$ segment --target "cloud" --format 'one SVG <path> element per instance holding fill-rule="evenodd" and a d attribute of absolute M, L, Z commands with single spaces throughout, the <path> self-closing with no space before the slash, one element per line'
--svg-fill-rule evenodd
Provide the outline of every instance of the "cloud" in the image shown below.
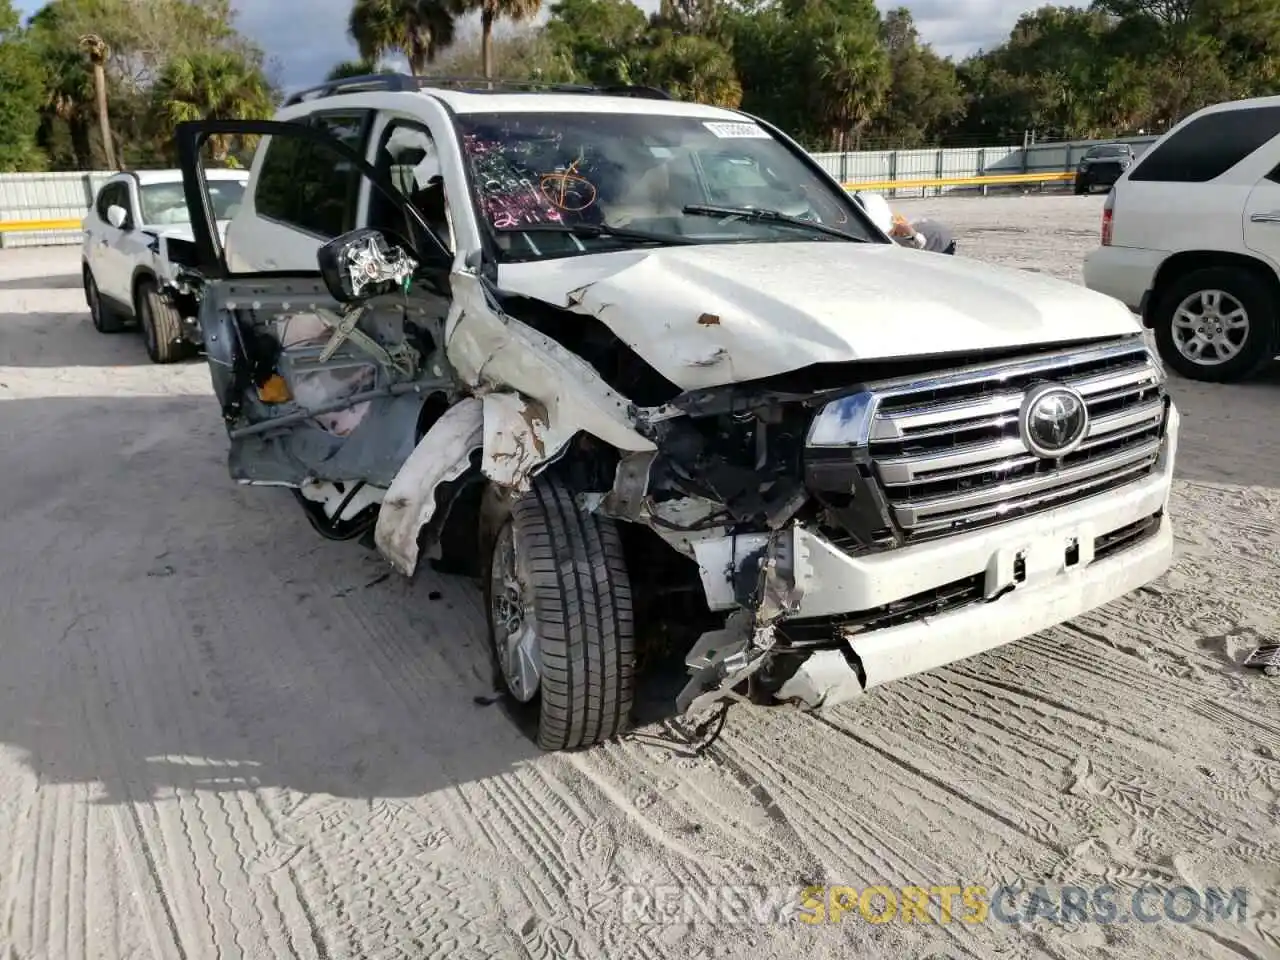
<path fill-rule="evenodd" d="M 1005 40 L 1018 17 L 1039 5 L 1027 0 L 877 0 L 877 6 L 884 11 L 904 5 L 910 10 L 923 41 L 931 44 L 937 53 L 959 59 L 983 49 L 990 49 Z"/>

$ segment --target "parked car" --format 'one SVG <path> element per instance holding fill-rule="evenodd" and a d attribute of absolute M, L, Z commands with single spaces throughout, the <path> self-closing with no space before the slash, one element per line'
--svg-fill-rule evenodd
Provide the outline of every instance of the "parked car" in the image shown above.
<path fill-rule="evenodd" d="M 1100 247 L 1088 253 L 1083 267 L 1086 286 L 1124 301 L 1153 331 L 1163 362 L 1183 376 L 1203 381 L 1232 382 L 1249 377 L 1280 353 L 1280 96 L 1222 103 L 1191 114 L 1156 141 L 1116 183 L 1103 206 Z"/>
<path fill-rule="evenodd" d="M 1134 161 L 1134 153 L 1130 145 L 1123 143 L 1098 144 L 1089 148 L 1078 163 L 1074 181 L 1074 192 L 1078 195 L 1090 194 L 1096 186 L 1111 187 Z"/>
<path fill-rule="evenodd" d="M 150 358 L 159 364 L 186 358 L 201 341 L 197 315 L 198 293 L 186 271 L 195 253 L 180 169 L 120 172 L 105 181 L 83 221 L 82 268 L 85 295 L 94 327 L 102 333 L 117 333 L 132 323 L 141 329 Z M 207 180 L 215 214 L 223 223 L 236 213 L 248 178 L 246 170 L 208 170 Z"/>
<path fill-rule="evenodd" d="M 410 577 L 424 555 L 475 574 L 484 585 L 496 682 L 536 714 L 539 744 L 550 750 L 596 743 L 625 729 L 637 679 L 638 649 L 658 623 L 691 674 L 675 706 L 696 718 L 738 698 L 815 708 L 843 702 L 869 688 L 1008 643 L 1110 601 L 1161 574 L 1171 561 L 1172 529 L 1167 511 L 1179 419 L 1134 317 L 1117 301 L 1042 275 L 905 249 L 891 241 L 832 177 L 783 132 L 743 112 L 677 101 L 641 88 L 480 87 L 393 75 L 338 81 L 294 97 L 272 121 L 210 121 L 177 128 L 188 205 L 204 213 L 199 159 L 205 138 L 261 136 L 244 201 L 224 237 L 206 214 L 193 218 L 202 274 L 209 282 L 200 313 L 215 392 L 228 429 L 230 474 L 243 483 L 292 487 L 311 524 L 325 537 L 365 540 Z"/>

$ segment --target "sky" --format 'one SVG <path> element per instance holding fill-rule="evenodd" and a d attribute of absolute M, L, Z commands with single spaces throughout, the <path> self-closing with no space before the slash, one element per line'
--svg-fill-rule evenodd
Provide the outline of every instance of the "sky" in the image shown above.
<path fill-rule="evenodd" d="M 320 82 L 329 68 L 339 61 L 356 57 L 354 47 L 346 37 L 346 21 L 352 0 L 235 0 L 240 30 L 255 40 L 278 65 L 279 79 L 287 89 Z M 882 10 L 904 5 L 911 10 L 921 35 L 938 53 L 960 58 L 979 49 L 991 47 L 1003 40 L 1020 14 L 1038 5 L 1037 0 L 876 0 Z M 44 0 L 17 0 L 19 9 L 28 14 L 39 8 Z M 656 9 L 657 0 L 639 0 L 639 6 L 648 10 Z"/>

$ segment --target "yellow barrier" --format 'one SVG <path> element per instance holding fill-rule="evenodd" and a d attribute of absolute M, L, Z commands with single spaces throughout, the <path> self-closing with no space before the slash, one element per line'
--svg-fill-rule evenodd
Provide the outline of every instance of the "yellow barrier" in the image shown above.
<path fill-rule="evenodd" d="M 26 220 L 0 221 L 0 232 L 29 232 L 63 230 L 81 230 L 82 218 L 66 218 L 60 219 Z"/>
<path fill-rule="evenodd" d="M 849 191 L 873 189 L 879 190 L 955 186 L 994 186 L 1030 183 L 1047 183 L 1074 180 L 1075 172 L 1066 172 L 1014 174 L 971 177 L 890 180 L 876 181 L 846 182 L 843 186 Z"/>
<path fill-rule="evenodd" d="M 844 184 L 845 190 L 882 190 L 956 186 L 994 186 L 1039 183 L 1063 182 L 1074 179 L 1075 173 L 1069 172 L 992 175 L 973 177 L 916 179 L 850 182 Z M 80 230 L 81 218 L 0 221 L 0 232 L 28 232 L 62 230 Z"/>

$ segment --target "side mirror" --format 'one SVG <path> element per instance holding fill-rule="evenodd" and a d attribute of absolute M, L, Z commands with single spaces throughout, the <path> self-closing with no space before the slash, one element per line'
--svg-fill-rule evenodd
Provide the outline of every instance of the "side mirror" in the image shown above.
<path fill-rule="evenodd" d="M 340 303 L 350 303 L 403 289 L 419 264 L 405 252 L 405 246 L 393 243 L 379 230 L 362 227 L 342 235 L 330 241 L 318 250 L 317 259 L 322 278 L 331 296 Z"/>
<path fill-rule="evenodd" d="M 110 225 L 118 229 L 124 229 L 128 219 L 128 215 L 125 209 L 118 205 L 113 204 L 108 207 L 107 212 L 107 219 Z"/>

